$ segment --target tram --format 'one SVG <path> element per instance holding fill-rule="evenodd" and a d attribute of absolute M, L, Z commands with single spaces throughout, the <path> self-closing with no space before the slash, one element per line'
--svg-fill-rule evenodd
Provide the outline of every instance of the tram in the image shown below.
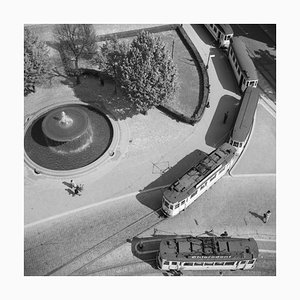
<path fill-rule="evenodd" d="M 168 217 L 177 215 L 180 212 L 184 210 L 198 198 L 202 194 L 207 190 L 224 175 L 232 166 L 234 157 L 236 150 L 233 146 L 228 143 L 225 143 L 208 155 L 204 154 L 200 157 L 199 162 L 190 168 L 186 173 L 164 190 L 162 202 L 162 212 Z"/>
<path fill-rule="evenodd" d="M 233 36 L 233 31 L 230 25 L 228 24 L 204 24 L 204 25 L 218 43 L 220 48 L 228 48 L 230 44 L 230 41 Z"/>
<path fill-rule="evenodd" d="M 259 93 L 257 89 L 252 87 L 247 87 L 242 97 L 238 115 L 233 129 L 229 140 L 229 144 L 235 147 L 237 151 L 236 154 L 240 154 L 242 151 L 245 145 L 251 129 L 253 122 L 259 98 Z"/>
<path fill-rule="evenodd" d="M 174 236 L 162 240 L 157 258 L 157 267 L 162 270 L 166 271 L 177 270 L 246 270 L 253 269 L 257 260 L 259 252 L 256 241 L 252 238 L 211 237 Z"/>
<path fill-rule="evenodd" d="M 258 78 L 257 74 L 256 69 L 251 59 L 248 54 L 246 47 L 242 40 L 237 37 L 233 37 L 229 46 L 228 57 L 230 63 L 240 89 L 243 93 L 248 86 L 257 87 L 258 82 Z"/>

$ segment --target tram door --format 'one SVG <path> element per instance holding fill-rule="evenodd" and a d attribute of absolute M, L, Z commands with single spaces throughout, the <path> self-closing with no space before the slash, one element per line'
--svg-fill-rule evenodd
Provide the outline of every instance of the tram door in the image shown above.
<path fill-rule="evenodd" d="M 220 30 L 219 32 L 218 30 L 218 40 L 220 44 L 221 42 L 221 38 L 220 40 L 221 34 Z"/>
<path fill-rule="evenodd" d="M 171 262 L 170 266 L 169 264 L 169 269 L 172 270 L 177 270 L 178 268 L 178 266 L 179 262 Z"/>
<path fill-rule="evenodd" d="M 246 261 L 239 261 L 238 264 L 238 269 L 244 269 L 246 266 Z"/>

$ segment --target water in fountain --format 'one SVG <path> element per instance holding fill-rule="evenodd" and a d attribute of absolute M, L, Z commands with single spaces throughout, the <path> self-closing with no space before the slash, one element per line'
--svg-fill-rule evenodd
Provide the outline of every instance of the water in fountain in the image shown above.
<path fill-rule="evenodd" d="M 113 133 L 112 126 L 109 120 L 103 113 L 92 107 L 84 105 L 67 105 L 62 107 L 55 109 L 41 116 L 31 123 L 26 132 L 24 142 L 25 146 L 25 150 L 30 159 L 45 168 L 56 170 L 69 170 L 79 168 L 91 163 L 100 157 L 108 148 L 112 140 Z"/>

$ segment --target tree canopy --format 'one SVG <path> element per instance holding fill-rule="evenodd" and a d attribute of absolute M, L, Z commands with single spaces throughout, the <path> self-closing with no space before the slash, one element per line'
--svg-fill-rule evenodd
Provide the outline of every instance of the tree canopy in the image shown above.
<path fill-rule="evenodd" d="M 37 36 L 26 27 L 25 26 L 24 33 L 24 94 L 25 96 L 35 91 L 36 86 L 41 83 L 45 80 L 50 70 L 51 65 L 50 62 L 49 51 L 45 43 L 39 40 Z"/>
<path fill-rule="evenodd" d="M 106 46 L 104 53 L 109 63 L 110 67 L 114 67 L 114 74 L 112 74 L 120 85 L 130 101 L 134 102 L 138 110 L 145 113 L 149 109 L 162 103 L 174 96 L 177 85 L 177 69 L 170 55 L 161 39 L 147 32 L 143 31 L 126 47 L 117 44 L 116 40 L 111 42 L 110 46 Z"/>
<path fill-rule="evenodd" d="M 73 59 L 75 63 L 75 68 L 78 74 L 77 79 L 78 84 L 79 82 L 79 59 L 82 58 L 90 59 L 95 55 L 97 50 L 96 37 L 95 31 L 93 25 L 89 24 L 60 24 L 55 26 L 54 32 L 54 36 L 59 45 L 61 51 L 64 51 L 64 55 L 67 55 L 67 57 Z"/>

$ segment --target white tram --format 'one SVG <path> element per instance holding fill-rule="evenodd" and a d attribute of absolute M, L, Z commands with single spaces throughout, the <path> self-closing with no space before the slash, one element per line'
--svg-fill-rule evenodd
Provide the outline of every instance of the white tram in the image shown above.
<path fill-rule="evenodd" d="M 214 38 L 218 43 L 220 48 L 228 48 L 230 44 L 230 41 L 233 36 L 233 31 L 230 25 L 228 24 L 204 24 L 204 25 L 208 30 Z"/>
<path fill-rule="evenodd" d="M 254 268 L 259 253 L 256 241 L 252 238 L 211 237 L 174 236 L 162 240 L 160 244 L 160 249 L 157 258 L 157 264 L 158 268 L 165 271 L 176 270 L 248 270 Z"/>
<path fill-rule="evenodd" d="M 236 154 L 240 154 L 242 151 L 247 141 L 253 122 L 259 98 L 259 91 L 255 88 L 251 87 L 247 87 L 242 97 L 238 115 L 232 132 L 230 138 L 229 143 L 237 149 Z"/>
<path fill-rule="evenodd" d="M 208 155 L 203 154 L 199 162 L 190 169 L 170 186 L 164 190 L 162 202 L 162 210 L 166 216 L 174 216 L 184 210 L 198 198 L 202 194 L 207 190 L 231 168 L 236 150 L 233 146 L 227 143 L 225 143 Z"/>
<path fill-rule="evenodd" d="M 248 86 L 257 87 L 258 82 L 258 78 L 257 74 L 256 69 L 251 59 L 248 54 L 246 47 L 242 40 L 237 37 L 233 37 L 230 44 L 228 54 L 228 58 L 232 68 L 238 84 L 241 91 L 244 91 Z"/>

